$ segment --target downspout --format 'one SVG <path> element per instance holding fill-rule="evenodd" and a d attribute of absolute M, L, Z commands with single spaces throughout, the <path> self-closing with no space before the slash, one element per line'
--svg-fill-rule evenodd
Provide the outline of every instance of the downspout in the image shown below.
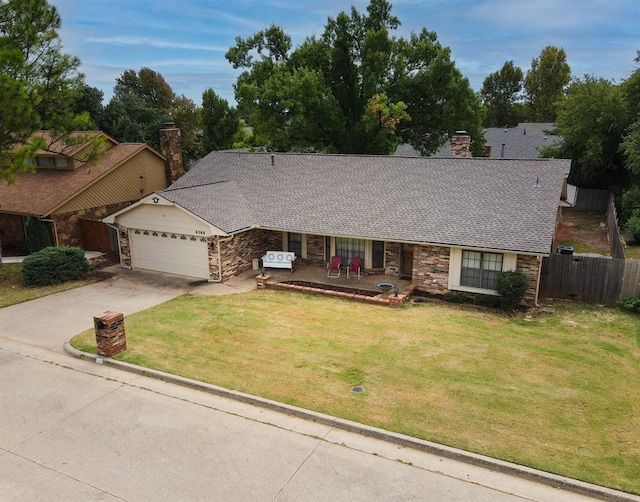
<path fill-rule="evenodd" d="M 217 245 L 218 263 L 218 279 L 208 279 L 208 282 L 215 283 L 222 283 L 223 276 L 221 260 L 220 243 L 227 242 L 233 239 L 235 235 L 232 235 L 223 239 L 218 239 Z"/>
<path fill-rule="evenodd" d="M 55 246 L 59 246 L 59 241 L 57 231 L 57 227 L 55 221 L 51 219 L 39 218 L 38 217 L 39 221 L 50 223 L 53 225 L 54 238 L 55 242 Z"/>

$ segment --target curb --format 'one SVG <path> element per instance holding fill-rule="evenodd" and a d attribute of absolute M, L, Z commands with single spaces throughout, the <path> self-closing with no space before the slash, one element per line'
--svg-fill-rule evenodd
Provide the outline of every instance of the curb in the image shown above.
<path fill-rule="evenodd" d="M 72 347 L 69 340 L 64 345 L 64 350 L 73 357 L 92 360 L 97 363 L 118 368 L 126 371 L 180 385 L 300 418 L 379 440 L 492 470 L 574 493 L 613 502 L 640 502 L 640 496 L 580 481 L 474 453 L 392 432 L 309 410 L 187 378 L 80 351 Z"/>

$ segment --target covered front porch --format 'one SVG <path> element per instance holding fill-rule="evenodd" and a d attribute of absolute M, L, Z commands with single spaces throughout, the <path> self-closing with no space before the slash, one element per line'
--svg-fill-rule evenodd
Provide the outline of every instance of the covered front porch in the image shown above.
<path fill-rule="evenodd" d="M 262 271 L 258 271 L 257 281 L 259 289 L 272 289 L 287 290 L 332 296 L 392 306 L 400 306 L 411 294 L 415 288 L 410 280 L 402 279 L 382 273 L 364 272 L 361 279 L 353 275 L 348 277 L 345 269 L 341 270 L 340 277 L 328 277 L 326 267 L 318 265 L 306 264 L 297 264 L 294 271 L 285 269 L 265 268 L 263 277 Z"/>

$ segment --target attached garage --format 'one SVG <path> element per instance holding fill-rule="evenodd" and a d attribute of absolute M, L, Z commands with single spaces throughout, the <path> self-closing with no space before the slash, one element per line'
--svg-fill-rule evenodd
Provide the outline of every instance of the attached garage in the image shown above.
<path fill-rule="evenodd" d="M 170 233 L 138 229 L 131 229 L 130 234 L 131 257 L 133 268 L 137 268 L 208 279 L 209 271 L 207 244 L 206 238 L 199 236 Z"/>
<path fill-rule="evenodd" d="M 123 267 L 163 272 L 183 276 L 212 280 L 220 280 L 219 253 L 213 250 L 213 244 L 219 235 L 224 235 L 221 231 L 204 221 L 199 217 L 156 193 L 140 200 L 135 204 L 106 217 L 101 221 L 127 231 L 119 234 L 121 250 L 121 256 L 127 256 L 127 260 L 122 261 Z"/>

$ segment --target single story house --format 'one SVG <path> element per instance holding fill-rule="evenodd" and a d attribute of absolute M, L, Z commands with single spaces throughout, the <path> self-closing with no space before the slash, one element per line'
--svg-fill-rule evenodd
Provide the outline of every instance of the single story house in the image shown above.
<path fill-rule="evenodd" d="M 118 250 L 116 232 L 99 220 L 103 217 L 169 185 L 183 173 L 180 147 L 180 131 L 171 124 L 159 132 L 167 148 L 162 155 L 144 143 L 121 143 L 102 132 L 81 133 L 81 143 L 70 145 L 52 138 L 48 131 L 39 132 L 48 145 L 47 149 L 36 152 L 32 171 L 18 175 L 14 183 L 0 182 L 0 241 L 5 248 L 13 248 L 19 252 L 27 249 L 28 220 L 33 219 L 46 226 L 52 245 L 65 245 L 106 252 Z M 88 152 L 96 147 L 98 140 L 102 146 L 97 161 L 88 162 Z M 179 155 L 173 155 L 174 149 Z"/>
<path fill-rule="evenodd" d="M 365 271 L 410 279 L 420 289 L 439 295 L 451 291 L 495 294 L 495 280 L 498 270 L 519 270 L 528 276 L 531 284 L 523 302 L 532 305 L 537 298 L 542 257 L 550 254 L 563 187 L 570 168 L 570 161 L 557 159 L 515 160 L 479 158 L 448 158 L 269 153 L 211 152 L 174 184 L 102 219 L 118 228 L 122 267 L 160 271 L 221 282 L 252 268 L 252 260 L 260 258 L 267 250 L 293 251 L 302 262 L 324 266 L 331 256 L 340 255 L 346 264 L 354 255 L 363 258 Z"/>
<path fill-rule="evenodd" d="M 542 149 L 562 140 L 561 136 L 551 134 L 555 128 L 554 123 L 519 123 L 516 127 L 484 128 L 485 144 L 485 156 L 492 158 L 530 159 L 539 158 Z M 408 144 L 400 144 L 396 150 L 395 155 L 406 156 L 420 156 L 420 152 Z M 448 145 L 444 145 L 431 156 L 437 157 L 450 157 L 455 156 Z"/>

